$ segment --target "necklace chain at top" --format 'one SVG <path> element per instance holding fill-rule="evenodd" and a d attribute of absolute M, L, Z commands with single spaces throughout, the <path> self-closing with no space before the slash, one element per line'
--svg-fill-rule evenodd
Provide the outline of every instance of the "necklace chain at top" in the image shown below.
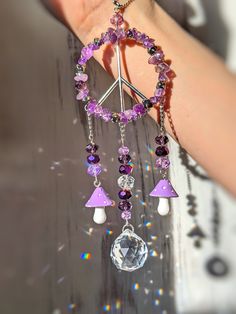
<path fill-rule="evenodd" d="M 115 5 L 115 11 L 118 11 L 126 9 L 133 1 L 134 3 L 134 0 L 129 0 L 123 4 L 122 5 L 119 1 L 115 0 L 112 0 L 114 5 Z"/>

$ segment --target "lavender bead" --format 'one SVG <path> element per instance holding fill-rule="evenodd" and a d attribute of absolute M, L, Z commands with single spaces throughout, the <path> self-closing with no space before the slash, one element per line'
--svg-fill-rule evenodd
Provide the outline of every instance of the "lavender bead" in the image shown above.
<path fill-rule="evenodd" d="M 89 91 L 87 87 L 85 88 L 84 88 L 81 90 L 79 92 L 76 97 L 77 100 L 82 100 L 88 96 L 89 95 Z"/>
<path fill-rule="evenodd" d="M 94 177 L 99 175 L 101 173 L 102 169 L 100 165 L 94 164 L 92 165 L 90 165 L 87 170 L 87 172 L 90 176 L 94 176 Z"/>
<path fill-rule="evenodd" d="M 121 165 L 119 168 L 119 172 L 122 174 L 130 174 L 131 173 L 133 169 L 132 166 L 128 165 Z"/>
<path fill-rule="evenodd" d="M 168 81 L 168 78 L 165 73 L 161 72 L 159 75 L 159 81 L 165 82 Z"/>
<path fill-rule="evenodd" d="M 153 46 L 154 40 L 155 39 L 147 38 L 149 37 L 145 38 L 143 42 L 143 46 L 146 48 L 151 48 Z"/>
<path fill-rule="evenodd" d="M 96 116 L 97 118 L 102 116 L 103 112 L 103 110 L 102 106 L 98 105 L 97 105 L 94 111 L 95 118 Z"/>
<path fill-rule="evenodd" d="M 120 122 L 125 123 L 123 124 L 127 124 L 129 122 L 127 117 L 125 113 L 123 112 L 121 112 L 120 115 Z"/>
<path fill-rule="evenodd" d="M 100 159 L 100 157 L 99 156 L 95 154 L 92 154 L 88 156 L 87 159 L 88 163 L 91 164 L 95 164 L 99 163 Z"/>
<path fill-rule="evenodd" d="M 162 169 L 168 169 L 170 165 L 170 161 L 169 161 L 168 157 L 160 157 L 162 158 L 159 158 L 156 160 L 156 164 L 157 168 Z"/>
<path fill-rule="evenodd" d="M 122 190 L 120 191 L 119 191 L 118 195 L 120 199 L 125 200 L 129 199 L 130 197 L 131 199 L 132 193 L 130 191 L 126 190 Z"/>
<path fill-rule="evenodd" d="M 119 148 L 118 153 L 121 155 L 125 155 L 129 154 L 129 148 L 125 146 L 123 146 Z"/>
<path fill-rule="evenodd" d="M 124 220 L 130 220 L 131 218 L 131 211 L 123 211 L 121 214 L 121 218 Z"/>
<path fill-rule="evenodd" d="M 161 146 L 157 147 L 157 148 L 155 152 L 158 157 L 167 156 L 169 153 L 169 151 L 167 147 L 165 146 Z"/>
<path fill-rule="evenodd" d="M 143 104 L 137 104 L 133 106 L 133 108 L 134 112 L 135 112 L 140 116 L 144 115 L 146 112 L 146 110 Z"/>
<path fill-rule="evenodd" d="M 156 65 L 160 63 L 163 59 L 164 57 L 164 53 L 161 51 L 159 51 L 157 52 L 149 58 L 148 63 L 151 64 Z"/>
<path fill-rule="evenodd" d="M 80 81 L 85 82 L 88 80 L 88 75 L 84 73 L 78 73 L 74 78 L 75 81 L 80 82 Z"/>
<path fill-rule="evenodd" d="M 123 211 L 127 211 L 128 210 L 130 211 L 132 209 L 132 205 L 131 202 L 127 201 L 123 200 L 125 201 L 120 201 L 118 204 L 118 208 Z"/>
<path fill-rule="evenodd" d="M 154 96 L 155 97 L 151 97 L 150 100 L 150 101 L 153 105 L 158 103 L 159 99 L 158 97 Z"/>
<path fill-rule="evenodd" d="M 92 45 L 87 45 L 89 46 L 85 46 L 81 51 L 81 56 L 86 59 L 89 60 L 93 55 L 93 50 L 91 46 Z"/>

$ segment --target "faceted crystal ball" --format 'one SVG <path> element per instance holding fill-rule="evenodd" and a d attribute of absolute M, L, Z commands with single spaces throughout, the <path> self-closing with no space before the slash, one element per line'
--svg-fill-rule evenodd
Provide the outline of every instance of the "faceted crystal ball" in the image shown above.
<path fill-rule="evenodd" d="M 131 190 L 134 186 L 135 180 L 132 176 L 125 175 L 121 175 L 123 176 L 119 177 L 117 183 L 118 181 L 118 186 L 123 189 L 127 190 Z"/>
<path fill-rule="evenodd" d="M 131 272 L 143 267 L 148 255 L 148 249 L 146 243 L 138 236 L 132 231 L 127 229 L 121 233 L 117 239 L 113 242 L 110 255 L 115 266 L 120 270 Z"/>

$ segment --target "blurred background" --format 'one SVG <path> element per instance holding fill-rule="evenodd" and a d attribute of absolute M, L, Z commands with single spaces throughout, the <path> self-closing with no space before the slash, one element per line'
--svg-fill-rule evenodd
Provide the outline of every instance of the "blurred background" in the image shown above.
<path fill-rule="evenodd" d="M 161 219 L 156 212 L 157 203 L 147 196 L 157 178 L 154 163 L 154 139 L 158 131 L 157 125 L 149 118 L 135 123 L 128 128 L 128 140 L 135 166 L 134 174 L 136 181 L 133 222 L 139 235 L 149 244 L 149 258 L 144 268 L 134 273 L 122 273 L 117 271 L 110 261 L 109 254 L 110 245 L 120 232 L 121 223 L 118 210 L 110 208 L 108 212 L 108 223 L 104 226 L 95 226 L 92 222 L 92 212 L 83 206 L 92 191 L 92 182 L 86 174 L 84 147 L 87 143 L 87 127 L 83 109 L 74 101 L 74 59 L 83 45 L 69 31 L 49 14 L 38 0 L 9 0 L 0 2 L 0 186 L 1 213 L 0 224 L 0 314 L 62 314 L 71 313 L 92 314 L 99 313 L 139 314 L 143 313 L 174 314 L 232 314 L 236 313 L 236 300 L 234 293 L 236 286 L 236 202 L 204 172 L 175 142 L 171 141 L 172 180 L 181 192 L 181 197 L 172 204 L 172 215 Z M 236 71 L 236 4 L 234 0 L 161 0 L 160 4 L 185 28 L 221 56 L 232 70 Z M 116 158 L 118 131 L 115 126 L 98 122 L 95 129 L 104 168 L 102 179 L 105 188 L 116 187 L 118 173 L 112 170 L 117 168 Z M 91 83 L 98 97 L 113 81 L 95 61 L 91 61 L 89 68 L 92 79 Z M 114 104 L 118 101 L 118 95 L 114 94 L 111 99 Z M 132 103 L 127 96 L 126 103 Z"/>

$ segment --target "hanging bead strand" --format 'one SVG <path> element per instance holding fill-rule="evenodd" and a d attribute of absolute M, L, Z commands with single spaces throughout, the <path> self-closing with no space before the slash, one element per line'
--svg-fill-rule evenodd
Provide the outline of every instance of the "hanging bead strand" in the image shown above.
<path fill-rule="evenodd" d="M 131 176 L 132 170 L 133 172 L 133 167 L 131 164 L 131 157 L 129 154 L 129 149 L 125 144 L 125 125 L 121 123 L 119 124 L 120 128 L 121 142 L 121 146 L 118 150 L 118 154 L 119 154 L 118 160 L 121 164 L 119 168 L 119 173 L 123 175 L 118 178 L 118 185 L 121 189 L 118 194 L 120 200 L 118 204 L 118 208 L 122 211 L 121 216 L 122 219 L 126 220 L 126 224 L 131 218 L 131 214 L 132 204 L 129 199 L 133 196 L 131 190 L 134 186 L 135 179 Z"/>

